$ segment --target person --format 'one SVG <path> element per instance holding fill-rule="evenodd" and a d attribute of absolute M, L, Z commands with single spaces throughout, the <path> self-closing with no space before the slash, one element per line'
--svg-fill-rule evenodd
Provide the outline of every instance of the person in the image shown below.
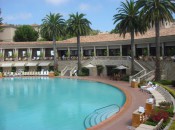
<path fill-rule="evenodd" d="M 65 58 L 64 54 L 62 57 L 62 60 L 66 59 Z"/>
<path fill-rule="evenodd" d="M 77 70 L 74 70 L 74 76 L 77 76 Z"/>

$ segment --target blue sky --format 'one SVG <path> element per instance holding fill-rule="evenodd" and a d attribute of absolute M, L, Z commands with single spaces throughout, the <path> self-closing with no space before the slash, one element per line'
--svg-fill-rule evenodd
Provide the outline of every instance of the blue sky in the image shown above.
<path fill-rule="evenodd" d="M 90 20 L 92 24 L 91 26 L 93 29 L 97 29 L 104 32 L 105 31 L 110 31 L 115 27 L 113 24 L 113 15 L 117 13 L 116 8 L 120 6 L 120 2 L 125 0 L 0 0 L 0 6 L 2 14 L 0 15 L 4 18 L 3 22 L 5 23 L 12 24 L 41 24 L 44 17 L 51 12 L 52 13 L 59 13 L 63 15 L 63 18 L 67 20 L 69 18 L 69 14 L 78 12 L 86 14 L 86 18 Z"/>

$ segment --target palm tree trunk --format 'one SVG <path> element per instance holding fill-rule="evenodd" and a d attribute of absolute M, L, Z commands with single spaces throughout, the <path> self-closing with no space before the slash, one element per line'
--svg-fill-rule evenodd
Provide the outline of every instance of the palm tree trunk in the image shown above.
<path fill-rule="evenodd" d="M 159 39 L 160 34 L 160 32 L 159 34 L 160 28 L 159 22 L 160 21 L 156 20 L 155 25 L 156 39 L 155 43 L 156 41 L 156 60 L 155 64 L 156 68 L 155 73 L 155 80 L 158 81 L 161 79 L 160 64 L 160 37 Z"/>
<path fill-rule="evenodd" d="M 78 57 L 78 75 L 80 72 L 81 68 L 80 55 L 80 35 L 78 35 L 77 38 L 77 43 Z"/>
<path fill-rule="evenodd" d="M 134 31 L 135 30 L 131 31 L 131 73 L 133 76 L 134 72 L 134 52 L 135 54 L 134 50 L 135 52 L 134 45 Z"/>
<path fill-rule="evenodd" d="M 56 40 L 54 35 L 53 37 L 53 43 L 54 57 L 54 71 L 57 71 L 58 69 L 57 55 L 56 44 Z"/>

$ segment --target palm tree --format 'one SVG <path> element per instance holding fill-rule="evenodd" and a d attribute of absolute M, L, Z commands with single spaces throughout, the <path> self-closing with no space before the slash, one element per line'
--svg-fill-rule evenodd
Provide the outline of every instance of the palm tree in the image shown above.
<path fill-rule="evenodd" d="M 58 69 L 57 53 L 56 46 L 56 38 L 57 36 L 61 36 L 64 35 L 65 31 L 64 32 L 65 28 L 64 30 L 65 26 L 65 21 L 59 13 L 55 14 L 49 13 L 51 14 L 47 15 L 46 16 L 43 20 L 42 18 L 43 24 L 41 26 L 41 33 L 43 34 L 45 33 L 52 37 L 53 42 L 54 58 L 54 71 L 57 71 Z"/>
<path fill-rule="evenodd" d="M 78 11 L 76 14 L 71 14 L 69 15 L 70 17 L 67 22 L 68 25 L 67 30 L 71 35 L 75 35 L 77 38 L 77 42 L 78 58 L 78 72 L 79 74 L 81 69 L 80 54 L 80 36 L 84 35 L 88 35 L 89 34 L 91 30 L 90 26 L 91 22 L 88 19 L 84 18 L 85 14 L 80 13 L 79 15 Z"/>
<path fill-rule="evenodd" d="M 161 79 L 160 62 L 160 30 L 160 26 L 161 24 L 164 25 L 166 21 L 167 22 L 173 22 L 173 18 L 172 13 L 175 12 L 175 1 L 173 0 L 137 0 L 136 2 L 141 12 L 140 13 L 143 18 L 145 23 L 149 23 L 149 26 L 153 27 L 154 25 L 155 27 L 155 33 L 156 53 L 156 61 L 155 65 L 156 67 L 155 76 L 155 80 L 158 81 Z"/>
<path fill-rule="evenodd" d="M 119 8 L 117 8 L 118 13 L 113 16 L 114 18 L 114 24 L 118 23 L 117 24 L 115 28 L 117 31 L 115 32 L 119 32 L 120 35 L 124 35 L 122 36 L 125 37 L 126 33 L 130 33 L 131 39 L 131 70 L 131 74 L 134 74 L 134 56 L 135 52 L 134 45 L 134 37 L 136 33 L 136 36 L 139 32 L 142 33 L 145 31 L 145 28 L 141 28 L 143 27 L 141 20 L 139 16 L 139 11 L 134 1 L 135 0 L 126 0 L 125 2 L 121 2 L 121 7 Z"/>

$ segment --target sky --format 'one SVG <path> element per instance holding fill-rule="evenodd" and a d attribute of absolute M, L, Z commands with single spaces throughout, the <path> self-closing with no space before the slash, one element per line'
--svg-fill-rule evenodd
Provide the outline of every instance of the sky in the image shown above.
<path fill-rule="evenodd" d="M 3 23 L 12 24 L 42 24 L 42 20 L 45 16 L 51 12 L 52 13 L 60 13 L 66 21 L 69 17 L 69 14 L 75 13 L 77 12 L 86 14 L 86 18 L 92 23 L 91 26 L 92 29 L 99 30 L 103 32 L 107 31 L 111 31 L 115 26 L 113 23 L 113 18 L 114 14 L 118 14 L 117 13 L 116 9 L 120 6 L 121 2 L 126 0 L 0 0 L 1 15 L 3 18 Z"/>

